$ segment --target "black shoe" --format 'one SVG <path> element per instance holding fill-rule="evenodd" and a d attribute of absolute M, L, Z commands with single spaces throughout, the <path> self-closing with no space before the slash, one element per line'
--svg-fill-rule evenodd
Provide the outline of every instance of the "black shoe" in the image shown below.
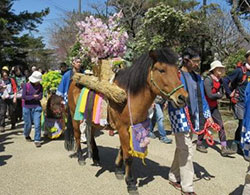
<path fill-rule="evenodd" d="M 205 146 L 201 144 L 202 145 L 198 145 L 197 143 L 196 150 L 202 153 L 208 153 L 208 152 Z"/>
<path fill-rule="evenodd" d="M 32 140 L 30 136 L 29 136 L 25 137 L 25 138 L 27 142 L 32 142 Z"/>
<path fill-rule="evenodd" d="M 236 153 L 236 151 L 229 148 L 225 146 L 223 147 L 222 147 L 221 151 L 221 155 L 224 157 L 232 155 Z"/>

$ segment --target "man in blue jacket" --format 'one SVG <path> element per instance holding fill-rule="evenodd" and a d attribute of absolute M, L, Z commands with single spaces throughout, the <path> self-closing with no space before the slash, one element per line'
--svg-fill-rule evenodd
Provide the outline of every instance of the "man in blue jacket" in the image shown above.
<path fill-rule="evenodd" d="M 195 195 L 193 184 L 194 171 L 192 157 L 193 159 L 193 151 L 192 134 L 190 125 L 187 119 L 187 115 L 184 109 L 185 108 L 177 109 L 171 104 L 169 104 L 168 109 L 171 125 L 173 131 L 175 136 L 176 143 L 176 147 L 174 159 L 169 173 L 169 180 L 171 185 L 178 189 L 182 190 L 182 195 Z M 189 48 L 184 51 L 182 58 L 183 62 L 180 70 L 181 74 L 180 78 L 189 96 L 187 104 L 188 109 L 190 114 L 190 118 L 195 131 L 198 131 L 203 129 L 206 120 L 213 122 L 209 108 L 208 104 L 205 98 L 204 91 L 203 81 L 199 75 L 194 72 L 199 69 L 200 62 L 200 58 L 198 53 L 193 49 Z"/>
<path fill-rule="evenodd" d="M 70 84 L 71 83 L 73 74 L 78 72 L 82 72 L 81 65 L 82 67 L 82 64 L 80 58 L 74 57 L 72 63 L 72 69 L 68 70 L 63 76 L 61 81 L 58 87 L 56 94 L 59 96 L 63 97 L 64 101 L 64 102 L 67 106 L 68 102 L 68 92 Z M 67 127 L 67 128 L 65 132 L 64 133 L 65 143 L 64 145 L 66 150 L 73 150 L 74 146 L 73 130 L 72 119 L 69 109 L 68 108 Z"/>
<path fill-rule="evenodd" d="M 229 97 L 235 101 L 234 110 L 235 118 L 239 119 L 238 127 L 235 133 L 235 141 L 239 146 L 240 142 L 241 134 L 243 122 L 244 112 L 245 108 L 244 107 L 244 103 L 245 91 L 247 84 L 247 80 L 246 78 L 250 76 L 250 49 L 245 55 L 246 61 L 243 65 L 242 67 L 239 67 L 234 70 L 231 74 L 223 79 L 223 83 L 227 96 Z M 233 86 L 234 89 L 230 88 L 230 85 Z"/>

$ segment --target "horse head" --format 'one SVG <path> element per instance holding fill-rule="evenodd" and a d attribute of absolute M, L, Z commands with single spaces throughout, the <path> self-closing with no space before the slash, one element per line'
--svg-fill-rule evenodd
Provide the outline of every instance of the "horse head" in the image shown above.
<path fill-rule="evenodd" d="M 188 95 L 188 94 L 184 89 L 182 84 L 179 78 L 179 74 L 177 64 L 176 66 L 177 56 L 174 52 L 170 51 L 172 50 L 166 49 L 167 51 L 166 53 L 164 49 L 160 50 L 152 51 L 148 54 L 153 60 L 153 65 L 149 68 L 149 72 L 148 76 L 147 81 L 152 91 L 157 95 L 159 95 L 163 97 L 163 98 L 171 101 L 175 107 L 180 108 L 185 106 Z"/>
<path fill-rule="evenodd" d="M 61 102 L 63 102 L 63 98 L 55 94 L 52 94 L 49 98 L 48 100 L 47 107 L 46 111 L 48 119 L 49 118 L 61 118 L 64 111 L 64 104 Z"/>

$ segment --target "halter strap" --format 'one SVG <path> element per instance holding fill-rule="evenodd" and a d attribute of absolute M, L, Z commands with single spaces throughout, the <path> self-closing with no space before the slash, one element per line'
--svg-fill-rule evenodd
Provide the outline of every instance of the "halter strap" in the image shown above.
<path fill-rule="evenodd" d="M 155 82 L 153 78 L 153 74 L 152 69 L 150 74 L 152 75 L 150 77 L 152 78 L 150 79 L 153 84 L 162 94 L 168 98 L 171 98 L 169 97 L 175 93 L 175 92 L 184 87 L 184 85 L 182 84 L 172 90 L 171 92 L 167 93 L 160 88 Z"/>

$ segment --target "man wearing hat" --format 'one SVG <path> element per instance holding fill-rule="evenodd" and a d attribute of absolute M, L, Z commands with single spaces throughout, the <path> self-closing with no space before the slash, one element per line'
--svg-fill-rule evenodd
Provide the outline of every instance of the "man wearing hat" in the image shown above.
<path fill-rule="evenodd" d="M 243 121 L 244 113 L 245 109 L 244 105 L 245 91 L 247 84 L 247 79 L 245 79 L 250 77 L 250 50 L 248 50 L 245 55 L 246 60 L 244 64 L 240 67 L 236 68 L 231 74 L 223 79 L 223 83 L 227 96 L 236 100 L 234 107 L 234 111 L 235 117 L 239 120 L 238 127 L 235 133 L 235 142 L 238 146 L 239 149 L 239 147 L 241 136 Z M 230 85 L 235 86 L 234 89 L 230 88 Z M 238 152 L 242 153 L 241 152 L 240 149 Z"/>
<path fill-rule="evenodd" d="M 3 66 L 2 69 L 3 70 L 8 71 L 9 73 L 9 68 L 7 66 Z"/>
<path fill-rule="evenodd" d="M 209 76 L 206 77 L 204 81 L 205 96 L 209 106 L 211 113 L 213 119 L 215 123 L 219 124 L 221 128 L 219 132 L 219 137 L 221 144 L 221 155 L 225 157 L 226 156 L 233 154 L 236 152 L 232 150 L 227 147 L 226 136 L 225 132 L 222 118 L 218 108 L 218 104 L 217 100 L 222 98 L 223 96 L 223 89 L 221 83 L 221 79 L 225 72 L 225 66 L 223 66 L 221 62 L 217 60 L 214 60 L 210 65 Z M 198 135 L 198 139 L 196 149 L 201 152 L 206 153 L 207 153 L 207 149 L 205 147 L 202 143 L 203 142 L 204 134 Z"/>
<path fill-rule="evenodd" d="M 42 80 L 42 74 L 38 71 L 34 71 L 30 77 L 29 78 L 29 82 L 24 85 L 23 87 L 22 96 L 23 101 L 24 99 L 23 106 L 23 110 L 24 130 L 24 134 L 26 141 L 31 142 L 30 132 L 31 130 L 32 125 L 32 121 L 34 122 L 35 130 L 34 142 L 36 147 L 41 147 L 41 125 L 40 120 L 41 122 L 41 117 L 42 109 L 40 101 L 42 99 L 43 95 L 43 89 L 41 84 L 40 83 Z"/>

